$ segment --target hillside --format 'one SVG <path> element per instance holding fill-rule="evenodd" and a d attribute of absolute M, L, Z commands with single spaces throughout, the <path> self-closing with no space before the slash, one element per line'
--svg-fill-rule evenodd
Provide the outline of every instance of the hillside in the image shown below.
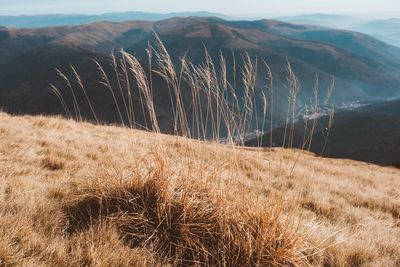
<path fill-rule="evenodd" d="M 149 42 L 154 45 L 153 29 L 157 33 L 169 51 L 174 62 L 179 70 L 179 58 L 186 54 L 194 64 L 204 62 L 204 45 L 217 65 L 221 51 L 226 58 L 227 66 L 232 67 L 235 59 L 239 78 L 245 51 L 253 58 L 258 57 L 257 89 L 265 88 L 265 69 L 261 60 L 266 60 L 272 69 L 276 91 L 275 99 L 278 119 L 283 117 L 287 100 L 287 79 L 286 65 L 290 62 L 302 85 L 299 96 L 299 103 L 303 104 L 309 102 L 316 73 L 320 76 L 321 98 L 331 79 L 335 77 L 335 89 L 331 100 L 338 102 L 360 100 L 376 100 L 400 96 L 398 69 L 400 65 L 400 49 L 388 45 L 369 36 L 353 32 L 327 29 L 319 27 L 289 24 L 271 20 L 249 21 L 227 21 L 212 17 L 192 17 L 188 18 L 175 18 L 159 21 L 135 21 L 118 23 L 100 22 L 86 25 L 25 29 L 0 28 L 0 108 L 12 113 L 33 114 L 62 114 L 62 108 L 48 88 L 50 82 L 61 88 L 65 86 L 53 69 L 58 68 L 70 77 L 73 75 L 69 67 L 71 63 L 82 76 L 87 91 L 102 121 L 111 122 L 119 122 L 111 95 L 98 84 L 100 78 L 92 60 L 96 59 L 104 66 L 111 77 L 111 83 L 116 83 L 113 72 L 109 67 L 109 53 L 113 48 L 117 51 L 122 48 L 138 57 L 146 65 L 147 59 L 146 48 Z M 165 92 L 165 85 L 157 75 L 153 75 L 155 104 L 167 126 L 162 130 L 167 131 L 171 123 L 171 110 L 168 106 L 168 96 Z M 82 106 L 84 118 L 93 120 L 89 109 Z M 229 83 L 234 84 L 233 69 L 227 69 Z M 238 84 L 238 96 L 244 95 L 242 85 Z M 84 101 L 84 95 L 77 93 L 79 102 Z M 261 94 L 258 90 L 257 94 L 260 107 Z M 141 104 L 137 96 L 135 108 Z M 140 109 L 136 109 L 136 115 L 140 118 Z M 183 93 L 186 100 L 191 98 Z"/>
<path fill-rule="evenodd" d="M 347 160 L 324 159 L 294 150 L 272 149 L 249 149 L 206 143 L 175 137 L 109 126 L 96 126 L 53 117 L 31 116 L 11 116 L 0 112 L 0 265 L 11 266 L 156 266 L 166 262 L 180 266 L 196 265 L 206 261 L 211 265 L 268 266 L 272 265 L 293 266 L 398 266 L 400 251 L 400 170 Z"/>
<path fill-rule="evenodd" d="M 381 103 L 376 103 L 350 110 L 337 112 L 334 117 L 333 125 L 330 136 L 327 141 L 324 156 L 334 158 L 344 158 L 364 161 L 387 166 L 400 166 L 400 140 L 399 136 L 400 130 L 400 100 Z M 323 117 L 318 119 L 317 128 L 314 135 L 311 150 L 320 156 L 325 142 L 325 137 L 323 129 L 328 125 L 328 117 Z M 300 121 L 295 126 L 296 130 L 294 144 L 295 147 L 301 147 L 304 139 L 304 122 Z M 275 130 L 273 142 L 278 146 L 283 146 L 284 127 L 280 127 Z M 269 145 L 269 140 L 270 136 L 268 132 L 263 138 L 263 143 Z M 257 146 L 257 141 L 252 139 L 247 145 Z M 308 123 L 308 133 L 311 131 L 312 119 Z"/>
<path fill-rule="evenodd" d="M 391 165 L 400 167 L 400 141 L 399 137 L 400 129 L 400 101 L 391 102 L 373 105 L 365 107 L 349 112 L 345 112 L 337 114 L 332 132 L 327 144 L 326 156 L 338 158 L 348 158 L 370 162 L 377 164 L 387 165 Z M 321 133 L 317 133 L 315 151 L 322 146 L 317 143 L 320 143 L 323 138 Z"/>

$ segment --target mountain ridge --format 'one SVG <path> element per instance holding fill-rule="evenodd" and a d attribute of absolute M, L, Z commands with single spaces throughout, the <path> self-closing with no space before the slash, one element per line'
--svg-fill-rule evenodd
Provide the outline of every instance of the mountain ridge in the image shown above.
<path fill-rule="evenodd" d="M 179 68 L 179 59 L 186 52 L 189 59 L 196 64 L 204 61 L 205 46 L 213 59 L 218 62 L 221 51 L 226 58 L 228 66 L 232 67 L 233 62 L 232 51 L 238 64 L 243 60 L 243 56 L 247 51 L 252 59 L 267 60 L 273 72 L 276 89 L 275 97 L 277 121 L 284 119 L 287 104 L 286 69 L 289 60 L 302 85 L 298 100 L 301 105 L 309 103 L 316 73 L 320 79 L 320 99 L 324 98 L 325 89 L 334 76 L 337 84 L 331 99 L 335 102 L 362 100 L 377 100 L 400 96 L 400 79 L 396 72 L 400 65 L 399 48 L 389 46 L 373 38 L 348 31 L 333 31 L 336 36 L 352 40 L 356 45 L 348 46 L 325 37 L 333 33 L 329 30 L 323 34 L 304 34 L 322 31 L 320 27 L 302 26 L 284 23 L 275 20 L 243 21 L 228 21 L 214 17 L 192 17 L 188 18 L 173 18 L 157 22 L 141 21 L 133 21 L 121 23 L 104 22 L 75 26 L 52 27 L 33 29 L 8 29 L 0 31 L 6 33 L 0 43 L 0 106 L 7 111 L 13 113 L 44 114 L 62 114 L 62 108 L 48 88 L 50 82 L 61 88 L 65 86 L 56 75 L 55 68 L 72 75 L 69 65 L 74 65 L 81 74 L 89 96 L 94 102 L 95 109 L 102 113 L 100 118 L 106 122 L 114 123 L 119 121 L 115 109 L 115 105 L 106 90 L 99 85 L 99 78 L 93 58 L 109 69 L 109 54 L 112 49 L 116 51 L 123 49 L 133 54 L 146 64 L 146 47 L 155 41 L 153 29 L 164 43 L 175 63 Z M 164 83 L 154 74 L 156 88 L 154 96 L 157 110 L 165 119 L 163 131 L 169 131 L 172 111 L 169 105 Z M 265 69 L 258 63 L 257 96 L 257 106 L 261 107 L 261 91 L 265 86 Z M 86 106 L 82 107 L 85 119 L 91 119 L 91 113 Z M 191 100 L 189 92 L 184 92 L 185 103 Z M 85 103 L 84 95 L 78 92 L 79 102 Z M 370 46 L 370 53 L 361 53 Z M 72 99 L 65 91 L 67 102 Z M 140 118 L 140 108 L 135 111 Z M 241 87 L 237 95 L 242 96 Z"/>
<path fill-rule="evenodd" d="M 196 16 L 207 17 L 214 16 L 227 19 L 229 18 L 229 16 L 205 11 L 191 12 L 154 13 L 135 11 L 128 12 L 110 12 L 96 15 L 78 14 L 53 14 L 8 16 L 0 15 L 0 25 L 4 26 L 20 28 L 33 28 L 53 26 L 74 25 L 78 25 L 92 23 L 101 21 L 120 22 L 131 20 L 139 20 L 156 21 L 176 17 L 185 17 Z"/>

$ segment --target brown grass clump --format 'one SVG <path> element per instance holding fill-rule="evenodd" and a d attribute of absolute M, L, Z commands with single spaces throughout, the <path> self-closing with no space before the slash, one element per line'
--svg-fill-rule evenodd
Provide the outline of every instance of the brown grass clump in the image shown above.
<path fill-rule="evenodd" d="M 72 234 L 105 222 L 115 225 L 121 238 L 126 245 L 133 248 L 149 248 L 156 253 L 158 260 L 163 263 L 171 263 L 175 266 L 296 266 L 302 262 L 300 251 L 301 240 L 282 220 L 280 211 L 276 206 L 250 208 L 249 203 L 229 203 L 223 195 L 215 193 L 213 189 L 184 178 L 174 185 L 165 174 L 165 171 L 161 165 L 148 180 L 136 177 L 125 181 L 108 182 L 102 185 L 91 185 L 73 200 L 69 202 L 65 209 L 69 219 L 68 232 Z"/>

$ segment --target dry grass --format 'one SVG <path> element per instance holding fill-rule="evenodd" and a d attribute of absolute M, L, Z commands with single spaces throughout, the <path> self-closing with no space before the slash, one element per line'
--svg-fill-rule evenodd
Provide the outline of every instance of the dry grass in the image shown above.
<path fill-rule="evenodd" d="M 120 125 L 159 133 L 169 133 L 198 140 L 229 143 L 233 145 L 242 144 L 255 133 L 259 137 L 264 133 L 268 112 L 270 116 L 270 128 L 271 132 L 270 147 L 272 144 L 273 116 L 274 112 L 273 85 L 273 75 L 269 66 L 264 60 L 265 77 L 258 79 L 259 70 L 257 57 L 242 51 L 236 55 L 233 51 L 230 56 L 234 66 L 228 66 L 227 59 L 221 51 L 218 59 L 213 58 L 204 46 L 204 58 L 202 62 L 192 62 L 186 52 L 182 57 L 173 59 L 157 34 L 154 32 L 154 44 L 148 43 L 146 50 L 148 67 L 134 55 L 121 50 L 116 56 L 112 50 L 110 57 L 110 64 L 113 70 L 110 76 L 105 70 L 100 63 L 94 60 L 99 76 L 100 84 L 108 90 L 120 119 Z M 57 97 L 64 110 L 64 115 L 77 121 L 82 121 L 81 107 L 85 104 L 89 106 L 95 122 L 99 125 L 102 120 L 98 118 L 80 76 L 74 67 L 70 66 L 73 73 L 71 80 L 57 68 L 56 72 L 68 90 L 59 89 L 50 83 L 49 90 Z M 295 119 L 300 115 L 296 110 L 300 84 L 288 61 L 288 88 L 290 93 L 286 123 L 291 123 L 290 140 L 293 140 Z M 168 91 L 169 100 L 162 103 L 164 110 L 169 108 L 172 116 L 164 127 L 160 127 L 159 106 L 154 101 L 153 91 L 161 92 Z M 134 106 L 135 99 L 140 101 L 142 121 L 137 121 Z M 78 102 L 73 84 L 78 85 L 84 96 L 85 103 Z M 72 104 L 64 100 L 66 93 L 73 95 Z M 257 106 L 257 100 L 262 97 L 263 113 Z M 164 82 L 153 84 L 153 76 L 158 76 Z M 242 58 L 236 63 L 236 57 Z M 182 92 L 189 92 L 190 97 Z M 71 112 L 71 104 L 75 112 Z M 261 86 L 265 81 L 267 85 Z"/>
<path fill-rule="evenodd" d="M 400 198 L 400 170 L 346 160 L 321 159 L 304 151 L 298 159 L 298 151 L 278 149 L 266 150 L 239 148 L 114 127 L 97 126 L 54 118 L 38 117 L 15 117 L 0 113 L 0 266 L 153 266 L 162 265 L 278 266 L 303 265 L 326 266 L 398 266 L 400 262 L 400 224 L 399 220 Z"/>

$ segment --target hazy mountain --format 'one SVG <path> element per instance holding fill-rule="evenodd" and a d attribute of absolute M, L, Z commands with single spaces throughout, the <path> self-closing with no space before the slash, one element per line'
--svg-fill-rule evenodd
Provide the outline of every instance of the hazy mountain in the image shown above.
<path fill-rule="evenodd" d="M 320 14 L 313 14 L 309 15 L 305 15 L 288 17 L 279 17 L 276 19 L 291 23 L 300 24 L 315 25 L 332 28 L 349 30 L 361 32 L 372 36 L 380 40 L 392 45 L 400 46 L 400 19 L 395 18 L 391 19 L 385 19 L 377 20 L 353 16 Z"/>
<path fill-rule="evenodd" d="M 117 22 L 121 22 L 131 20 L 145 20 L 154 21 L 168 19 L 174 17 L 187 17 L 192 16 L 205 17 L 214 16 L 224 18 L 228 18 L 228 16 L 204 11 L 199 12 L 191 12 L 169 13 L 163 14 L 159 13 L 137 12 L 124 12 L 106 13 L 98 15 L 72 14 L 59 14 L 37 15 L 6 16 L 0 16 L 0 25 L 8 27 L 27 28 L 70 25 L 78 25 L 102 21 Z"/>
<path fill-rule="evenodd" d="M 400 46 L 400 19 L 395 18 L 393 19 L 368 21 L 363 23 L 358 24 L 354 29 L 369 34 L 390 44 Z"/>
<path fill-rule="evenodd" d="M 110 122 L 118 122 L 118 115 L 109 92 L 98 83 L 100 78 L 92 59 L 97 59 L 105 66 L 109 66 L 108 55 L 111 49 L 123 48 L 144 60 L 148 42 L 153 40 L 152 30 L 156 31 L 177 63 L 177 59 L 187 51 L 190 59 L 197 64 L 204 58 L 204 45 L 208 49 L 211 56 L 218 59 L 221 52 L 227 57 L 228 67 L 232 67 L 232 50 L 236 55 L 236 61 L 240 63 L 245 50 L 253 57 L 257 56 L 260 62 L 265 59 L 270 65 L 274 75 L 276 111 L 277 119 L 282 118 L 286 109 L 287 97 L 286 65 L 288 60 L 302 83 L 302 87 L 299 97 L 299 104 L 308 103 L 311 96 L 315 73 L 319 75 L 322 98 L 325 90 L 333 75 L 337 81 L 332 99 L 335 102 L 348 102 L 358 100 L 382 100 L 400 95 L 398 70 L 400 66 L 400 49 L 388 45 L 366 35 L 353 32 L 325 29 L 320 27 L 296 25 L 270 20 L 248 21 L 227 21 L 217 18 L 190 17 L 192 18 L 175 18 L 156 22 L 146 21 L 135 21 L 120 23 L 102 22 L 79 26 L 69 26 L 32 29 L 15 29 L 1 28 L 0 33 L 0 108 L 15 113 L 62 113 L 61 105 L 48 89 L 49 83 L 54 83 L 62 88 L 63 84 L 57 76 L 53 68 L 58 68 L 70 75 L 69 65 L 73 64 L 81 74 L 88 92 L 101 119 Z M 170 127 L 172 112 L 169 103 L 168 91 L 160 78 L 154 77 L 155 86 L 154 96 L 159 116 L 164 117 L 164 131 Z M 257 83 L 257 97 L 261 101 L 260 88 L 265 86 L 265 71 L 262 64 L 258 64 L 259 72 Z M 92 119 L 89 108 L 83 105 L 83 115 L 88 119 Z M 135 104 L 137 115 L 140 119 L 140 103 Z M 182 92 L 185 98 L 190 99 L 190 92 Z M 83 98 L 80 102 L 85 103 L 82 94 L 78 93 L 78 97 Z M 67 100 L 71 96 L 65 91 Z M 232 73 L 232 69 L 228 69 L 228 73 Z"/>
<path fill-rule="evenodd" d="M 351 29 L 352 26 L 364 20 L 353 16 L 345 15 L 323 14 L 307 14 L 309 15 L 289 16 L 284 16 L 275 18 L 278 20 L 296 24 L 310 25 L 314 25 L 332 28 L 341 29 Z"/>

